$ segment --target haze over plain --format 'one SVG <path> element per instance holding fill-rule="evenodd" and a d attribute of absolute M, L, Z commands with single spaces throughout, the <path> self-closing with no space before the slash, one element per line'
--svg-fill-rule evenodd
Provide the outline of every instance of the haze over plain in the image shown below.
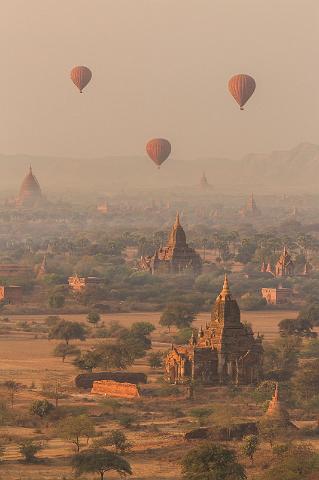
<path fill-rule="evenodd" d="M 319 28 L 319 5 L 317 0 L 213 0 L 80 0 L 63 2 L 56 0 L 3 0 L 0 24 L 0 49 L 2 61 L 0 100 L 2 113 L 0 117 L 0 151 L 4 154 L 22 154 L 59 157 L 88 158 L 115 156 L 143 157 L 145 142 L 152 136 L 168 137 L 173 145 L 172 159 L 196 161 L 199 157 L 229 157 L 236 159 L 249 152 L 269 152 L 273 150 L 288 150 L 303 142 L 319 143 L 318 131 L 319 107 L 317 94 Z M 245 72 L 253 75 L 257 83 L 257 90 L 244 112 L 240 112 L 227 90 L 227 82 L 231 74 Z M 93 70 L 93 78 L 84 95 L 79 95 L 69 79 L 69 70 L 76 64 L 88 65 Z"/>

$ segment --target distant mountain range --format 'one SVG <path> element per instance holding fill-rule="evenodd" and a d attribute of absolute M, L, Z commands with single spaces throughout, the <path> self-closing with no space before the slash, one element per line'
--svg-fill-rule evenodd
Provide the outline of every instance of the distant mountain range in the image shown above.
<path fill-rule="evenodd" d="M 110 157 L 95 159 L 81 159 L 38 157 L 23 155 L 8 156 L 0 155 L 1 168 L 0 185 L 2 195 L 12 196 L 16 193 L 30 163 L 44 191 L 60 193 L 86 191 L 90 194 L 101 195 L 105 192 L 131 188 L 138 188 L 149 189 L 156 188 L 189 187 L 198 185 L 203 171 L 205 171 L 209 182 L 218 192 L 223 191 L 227 193 L 251 190 L 264 193 L 293 191 L 314 193 L 319 191 L 319 145 L 303 143 L 288 151 L 275 151 L 269 154 L 249 154 L 238 160 L 215 158 L 205 158 L 189 160 L 177 160 L 173 158 L 167 161 L 159 172 L 147 157 Z"/>

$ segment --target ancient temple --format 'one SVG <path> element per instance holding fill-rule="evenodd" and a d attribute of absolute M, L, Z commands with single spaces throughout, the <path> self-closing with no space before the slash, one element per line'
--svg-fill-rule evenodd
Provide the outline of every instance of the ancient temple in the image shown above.
<path fill-rule="evenodd" d="M 16 200 L 16 206 L 24 206 L 31 207 L 36 206 L 42 203 L 43 197 L 39 183 L 32 171 L 32 167 L 30 165 L 28 174 L 25 177 L 22 183 L 20 188 L 18 197 Z"/>
<path fill-rule="evenodd" d="M 278 277 L 282 277 L 293 276 L 294 274 L 294 264 L 291 257 L 286 248 L 284 246 L 284 250 L 277 263 L 276 262 L 275 271 L 275 276 Z"/>
<path fill-rule="evenodd" d="M 109 209 L 108 210 L 108 205 L 106 200 L 104 200 L 99 203 L 98 203 L 97 207 L 97 211 L 102 214 L 105 215 L 107 214 Z"/>
<path fill-rule="evenodd" d="M 279 395 L 279 387 L 277 382 L 274 394 L 271 401 L 270 402 L 266 413 L 265 416 L 272 419 L 277 421 L 283 424 L 285 424 L 289 423 L 290 419 L 289 414 L 282 401 L 280 400 Z"/>
<path fill-rule="evenodd" d="M 210 186 L 207 179 L 205 172 L 204 171 L 200 180 L 200 186 L 202 189 L 206 189 L 210 188 Z"/>
<path fill-rule="evenodd" d="M 284 403 L 281 399 L 279 393 L 279 387 L 277 382 L 274 394 L 270 402 L 267 410 L 264 417 L 267 422 L 271 422 L 280 427 L 287 429 L 287 432 L 298 429 L 295 424 L 291 422 L 289 413 Z"/>
<path fill-rule="evenodd" d="M 41 279 L 42 278 L 48 273 L 47 270 L 47 261 L 46 256 L 44 256 L 42 261 L 37 272 L 37 279 Z"/>
<path fill-rule="evenodd" d="M 306 261 L 304 266 L 302 274 L 305 276 L 307 276 L 312 273 L 313 268 L 311 263 L 307 261 Z"/>
<path fill-rule="evenodd" d="M 252 192 L 245 206 L 240 210 L 240 214 L 245 217 L 255 217 L 260 216 L 261 213 L 257 205 Z"/>
<path fill-rule="evenodd" d="M 180 222 L 179 214 L 177 213 L 176 219 L 168 239 L 167 245 L 156 250 L 153 256 L 142 256 L 139 263 L 139 268 L 154 274 L 182 273 L 188 270 L 198 274 L 201 270 L 202 266 L 202 262 L 200 257 L 193 248 L 189 247 L 186 240 L 186 234 Z"/>
<path fill-rule="evenodd" d="M 229 287 L 227 276 L 225 276 L 223 288 L 216 300 L 212 310 L 210 323 L 199 330 L 198 335 L 193 335 L 188 345 L 180 346 L 173 345 L 165 360 L 166 379 L 171 383 L 187 383 L 193 380 L 199 380 L 206 384 L 216 385 L 232 383 L 236 385 L 257 383 L 261 377 L 263 353 L 262 340 L 259 334 L 255 337 L 250 327 L 241 323 L 240 312 L 237 302 L 232 296 Z"/>

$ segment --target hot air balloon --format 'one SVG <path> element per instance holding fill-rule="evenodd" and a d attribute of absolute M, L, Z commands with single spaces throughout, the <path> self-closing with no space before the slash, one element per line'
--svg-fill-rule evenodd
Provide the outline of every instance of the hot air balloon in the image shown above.
<path fill-rule="evenodd" d="M 82 66 L 75 66 L 71 71 L 71 79 L 72 81 L 80 91 L 81 94 L 83 92 L 82 91 L 87 85 L 90 81 L 92 77 L 92 73 L 88 67 Z"/>
<path fill-rule="evenodd" d="M 230 79 L 228 84 L 228 88 L 231 94 L 239 105 L 241 110 L 243 110 L 243 107 L 252 95 L 254 92 L 256 87 L 256 83 L 254 79 L 250 76 L 245 74 L 239 74 L 234 76 Z"/>
<path fill-rule="evenodd" d="M 153 162 L 160 168 L 161 164 L 168 158 L 171 152 L 171 145 L 169 141 L 165 139 L 158 138 L 150 140 L 147 144 L 146 149 L 147 153 Z"/>

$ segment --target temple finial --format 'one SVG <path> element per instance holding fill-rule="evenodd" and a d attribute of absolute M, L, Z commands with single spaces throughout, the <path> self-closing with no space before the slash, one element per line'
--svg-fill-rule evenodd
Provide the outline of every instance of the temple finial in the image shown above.
<path fill-rule="evenodd" d="M 278 381 L 276 384 L 274 396 L 273 398 L 277 401 L 279 400 L 279 390 Z"/>
<path fill-rule="evenodd" d="M 229 284 L 227 275 L 225 272 L 224 282 L 222 290 L 220 294 L 220 297 L 223 298 L 229 297 L 231 295 L 230 292 Z"/>

